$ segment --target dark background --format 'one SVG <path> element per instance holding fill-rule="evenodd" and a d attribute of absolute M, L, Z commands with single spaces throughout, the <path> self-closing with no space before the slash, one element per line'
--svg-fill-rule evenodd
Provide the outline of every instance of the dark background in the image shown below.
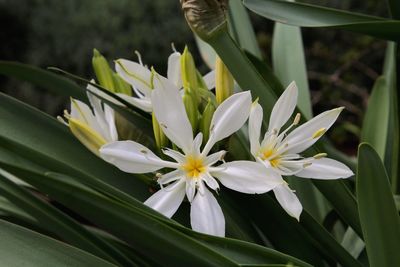
<path fill-rule="evenodd" d="M 137 59 L 133 51 L 138 50 L 142 54 L 143 60 L 149 66 L 154 65 L 159 72 L 165 73 L 168 56 L 171 52 L 171 42 L 174 42 L 177 49 L 182 51 L 185 44 L 191 49 L 202 72 L 208 70 L 201 61 L 195 46 L 192 34 L 185 21 L 180 9 L 179 0 L 154 0 L 150 1 L 136 0 L 70 0 L 66 1 L 48 0 L 0 0 L 0 59 L 18 61 L 45 68 L 51 66 L 55 66 L 89 79 L 93 77 L 91 66 L 92 50 L 96 48 L 111 61 L 117 58 Z M 370 91 L 374 81 L 381 72 L 386 42 L 366 36 L 330 29 L 302 29 L 314 113 L 338 106 L 346 106 L 345 111 L 330 134 L 337 145 L 350 154 L 354 153 L 357 145 L 362 121 Z M 0 76 L 0 90 L 16 97 L 53 115 L 59 115 L 65 107 L 67 99 L 51 95 L 26 83 L 23 83 Z M 307 2 L 351 11 L 380 16 L 387 16 L 386 3 L 382 1 L 368 0 L 337 1 L 313 0 Z M 270 61 L 271 39 L 273 23 L 254 14 L 250 14 L 265 60 Z"/>

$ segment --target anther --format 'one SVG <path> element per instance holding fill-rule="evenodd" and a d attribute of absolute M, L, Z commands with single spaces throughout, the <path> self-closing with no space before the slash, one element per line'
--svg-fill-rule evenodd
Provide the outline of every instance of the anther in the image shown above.
<path fill-rule="evenodd" d="M 321 137 L 326 131 L 326 128 L 321 128 L 315 132 L 312 136 L 313 139 Z"/>
<path fill-rule="evenodd" d="M 314 159 L 319 159 L 323 158 L 327 156 L 327 153 L 319 153 L 313 156 Z"/>
<path fill-rule="evenodd" d="M 297 113 L 294 120 L 293 124 L 294 126 L 299 124 L 297 123 L 299 123 L 301 118 L 301 114 L 299 113 Z"/>

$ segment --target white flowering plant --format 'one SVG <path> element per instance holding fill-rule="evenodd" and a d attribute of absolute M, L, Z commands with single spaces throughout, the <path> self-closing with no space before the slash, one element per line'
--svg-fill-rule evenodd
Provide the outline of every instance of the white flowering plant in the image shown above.
<path fill-rule="evenodd" d="M 395 70 L 396 44 L 389 43 L 384 72 L 374 87 L 366 115 L 357 160 L 335 149 L 324 135 L 335 124 L 344 108 L 336 107 L 313 117 L 299 27 L 284 25 L 337 27 L 391 40 L 395 38 L 397 19 L 386 24 L 388 31 L 380 32 L 364 25 L 387 22 L 378 18 L 309 5 L 273 0 L 220 1 L 181 0 L 184 16 L 196 36 L 201 55 L 212 70 L 201 75 L 187 46 L 180 53 L 173 44 L 165 76 L 146 65 L 137 51 L 137 59 L 115 59 L 113 66 L 95 49 L 93 57 L 94 79 L 85 79 L 55 68 L 49 71 L 14 62 L 0 61 L 0 73 L 27 81 L 70 98 L 69 107 L 56 119 L 5 94 L 0 94 L 0 250 L 3 266 L 321 266 L 399 266 L 400 260 L 397 251 L 400 247 L 400 224 L 396 204 L 399 140 Z M 263 61 L 244 6 L 263 16 L 277 21 L 273 41 L 273 70 Z M 296 11 L 305 16 L 319 14 L 315 22 L 296 15 Z"/>

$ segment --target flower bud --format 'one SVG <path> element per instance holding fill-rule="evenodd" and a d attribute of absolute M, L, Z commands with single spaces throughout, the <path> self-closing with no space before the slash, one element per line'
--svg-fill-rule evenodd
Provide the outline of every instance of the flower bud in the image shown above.
<path fill-rule="evenodd" d="M 186 90 L 189 88 L 196 90 L 198 86 L 197 77 L 197 72 L 194 61 L 193 57 L 186 46 L 182 55 L 181 56 L 180 60 L 181 70 L 182 80 L 184 89 Z"/>
<path fill-rule="evenodd" d="M 223 101 L 233 94 L 234 82 L 233 76 L 231 74 L 224 63 L 223 62 L 218 56 L 216 59 L 216 82 L 215 80 L 216 86 L 215 90 L 216 92 L 216 99 L 218 104 L 222 103 Z"/>
<path fill-rule="evenodd" d="M 167 146 L 168 144 L 168 140 L 164 133 L 163 132 L 153 112 L 152 114 L 152 122 L 153 130 L 157 148 L 160 149 Z"/>
<path fill-rule="evenodd" d="M 125 94 L 129 96 L 132 96 L 132 91 L 131 86 L 120 77 L 117 73 L 113 72 L 112 75 L 115 88 L 115 93 L 120 93 Z"/>
<path fill-rule="evenodd" d="M 196 132 L 198 123 L 198 111 L 197 98 L 194 92 L 195 91 L 190 88 L 188 88 L 188 89 L 184 91 L 183 100 L 184 105 L 190 122 L 192 126 L 194 134 Z"/>
<path fill-rule="evenodd" d="M 115 92 L 115 89 L 113 77 L 113 72 L 110 67 L 106 59 L 100 53 L 97 49 L 94 49 L 93 52 L 92 65 L 97 79 L 100 85 L 105 88 L 112 92 Z"/>
<path fill-rule="evenodd" d="M 209 132 L 212 118 L 215 111 L 215 107 L 211 100 L 210 98 L 203 112 L 200 122 L 200 130 L 203 134 L 203 139 L 205 143 L 208 140 L 209 136 Z"/>
<path fill-rule="evenodd" d="M 73 118 L 69 118 L 69 127 L 73 135 L 87 148 L 92 152 L 97 155 L 99 155 L 99 150 L 103 145 L 107 143 L 105 139 L 99 134 L 85 124 L 78 120 Z"/>
<path fill-rule="evenodd" d="M 228 6 L 228 0 L 180 0 L 182 9 L 184 13 L 186 19 L 192 31 L 205 41 L 209 39 L 216 33 L 221 30 L 227 30 L 227 24 L 226 13 Z"/>

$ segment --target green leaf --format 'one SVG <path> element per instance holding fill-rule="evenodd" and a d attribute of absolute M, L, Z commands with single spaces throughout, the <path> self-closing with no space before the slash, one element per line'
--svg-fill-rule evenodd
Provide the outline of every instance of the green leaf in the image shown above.
<path fill-rule="evenodd" d="M 356 187 L 359 209 L 360 219 L 368 256 L 371 267 L 378 267 L 400 266 L 400 254 L 398 253 L 400 249 L 400 222 L 399 217 L 389 185 L 389 180 L 386 171 L 380 158 L 376 151 L 368 143 L 363 143 L 359 146 L 358 157 L 358 165 Z"/>
<path fill-rule="evenodd" d="M 92 255 L 80 250 L 55 240 L 16 225 L 0 220 L 0 251 L 1 265 L 9 267 L 16 267 L 23 266 L 38 267 L 49 266 L 68 267 L 72 266 L 81 267 L 93 266 L 100 267 L 110 267 L 116 266 Z"/>
<path fill-rule="evenodd" d="M 382 76 L 376 80 L 369 99 L 368 106 L 364 119 L 362 130 L 361 140 L 364 142 L 367 142 L 372 145 L 379 155 L 382 160 L 384 160 L 387 139 L 389 119 L 390 99 L 390 91 L 388 85 L 385 78 Z"/>
<path fill-rule="evenodd" d="M 241 0 L 229 0 L 229 13 L 228 17 L 230 29 L 230 31 L 234 38 L 238 43 L 241 48 L 251 53 L 260 59 L 262 56 L 257 41 L 256 36 L 246 9 L 244 7 Z"/>
<path fill-rule="evenodd" d="M 308 82 L 306 65 L 301 32 L 299 27 L 276 23 L 274 29 L 272 47 L 272 59 L 274 72 L 285 87 L 293 81 L 295 81 L 299 90 L 298 103 L 299 108 L 307 119 L 312 118 L 311 102 Z"/>
<path fill-rule="evenodd" d="M 3 139 L 1 146 L 5 147 L 9 144 L 14 143 L 9 149 L 19 149 L 23 151 L 24 157 L 29 159 L 35 163 L 46 167 L 50 170 L 69 173 L 84 178 L 83 175 L 97 178 L 99 183 L 103 181 L 117 188 L 134 195 L 139 199 L 143 199 L 147 198 L 149 194 L 146 189 L 138 178 L 140 176 L 127 174 L 108 164 L 93 154 L 77 141 L 65 126 L 53 118 L 29 106 L 7 96 L 0 94 L 0 132 L 0 139 Z"/>
<path fill-rule="evenodd" d="M 18 186 L 9 180 L 11 176 L 10 174 L 0 169 L 0 193 L 29 214 L 38 221 L 39 224 L 45 226 L 46 230 L 52 232 L 70 244 L 111 262 L 124 264 L 125 265 L 132 265 L 132 262 L 117 250 L 102 240 L 93 235 L 84 228 L 77 222 L 56 209 L 28 192 L 28 191 Z"/>
<path fill-rule="evenodd" d="M 291 2 L 276 0 L 244 0 L 244 5 L 254 12 L 264 17 L 278 22 L 303 27 L 321 27 L 336 28 L 369 35 L 383 39 L 396 41 L 400 40 L 400 20 L 391 20 L 379 17 L 365 15 L 363 14 L 350 12 L 308 4 Z"/>
<path fill-rule="evenodd" d="M 396 53 L 398 53 L 398 44 L 392 43 L 394 42 L 389 42 L 386 51 L 383 73 L 388 84 L 390 98 L 389 113 L 389 120 L 386 151 L 385 158 L 385 166 L 391 180 L 392 191 L 396 193 L 400 190 L 398 189 L 399 183 L 398 184 L 399 175 L 399 167 L 400 159 L 399 155 L 400 143 L 399 135 L 400 131 L 399 120 L 399 94 L 397 90 L 398 82 L 396 78 L 397 65 L 396 58 Z"/>
<path fill-rule="evenodd" d="M 6 61 L 0 61 L 0 74 L 1 74 L 34 84 L 34 85 L 39 86 L 46 89 L 55 94 L 74 98 L 82 101 L 88 104 L 88 101 L 85 90 L 69 80 L 65 78 L 48 71 L 29 65 L 16 62 Z"/>

